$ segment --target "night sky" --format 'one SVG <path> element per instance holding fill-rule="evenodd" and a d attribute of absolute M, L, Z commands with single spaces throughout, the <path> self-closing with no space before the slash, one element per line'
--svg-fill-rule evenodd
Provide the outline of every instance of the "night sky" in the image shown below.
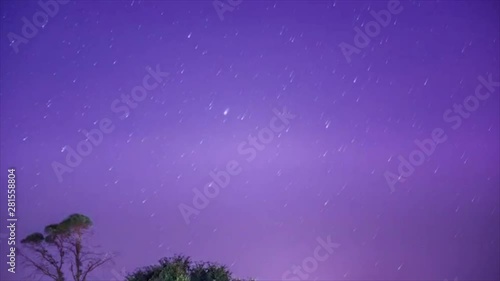
<path fill-rule="evenodd" d="M 26 38 L 23 34 L 24 16 L 30 23 L 41 8 L 36 1 L 1 1 L 1 78 L 0 83 L 1 147 L 1 273 L 1 280 L 26 280 L 26 270 L 18 263 L 16 274 L 7 273 L 7 168 L 16 168 L 17 240 L 73 213 L 85 213 L 94 220 L 94 244 L 117 255 L 113 263 L 94 274 L 90 280 L 118 280 L 121 274 L 177 253 L 228 265 L 236 276 L 273 280 L 301 277 L 283 274 L 313 254 L 320 238 L 340 245 L 303 280 L 500 280 L 499 124 L 500 37 L 499 1 L 401 1 L 397 7 L 387 1 L 223 1 L 216 5 L 211 1 L 62 1 L 44 24 Z M 390 16 L 384 26 L 374 23 L 374 12 Z M 370 36 L 358 34 L 368 26 L 379 26 Z M 228 184 L 213 183 L 212 172 Z M 202 195 L 207 189 L 211 198 Z"/>

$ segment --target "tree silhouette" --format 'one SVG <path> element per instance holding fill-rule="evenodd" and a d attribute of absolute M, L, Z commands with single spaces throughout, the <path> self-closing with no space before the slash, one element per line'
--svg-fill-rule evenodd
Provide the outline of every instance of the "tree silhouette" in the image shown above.
<path fill-rule="evenodd" d="M 161 259 L 158 265 L 149 266 L 141 268 L 130 274 L 126 277 L 126 281 L 215 281 L 244 281 L 239 279 L 234 278 L 226 266 L 209 262 L 193 263 L 189 257 L 180 255 L 176 255 L 173 257 Z"/>
<path fill-rule="evenodd" d="M 47 276 L 56 281 L 64 281 L 63 267 L 64 261 L 64 254 L 65 256 L 64 248 L 60 242 L 60 239 L 53 239 L 55 240 L 46 239 L 42 233 L 33 233 L 24 238 L 21 242 L 30 253 L 33 253 L 30 255 L 25 254 L 24 251 L 19 251 L 21 256 L 24 258 L 27 265 L 35 269 L 36 273 Z"/>
<path fill-rule="evenodd" d="M 48 277 L 55 281 L 65 281 L 64 270 L 64 265 L 68 264 L 72 276 L 74 281 L 87 281 L 88 275 L 97 268 L 108 262 L 112 259 L 111 255 L 99 253 L 89 245 L 87 239 L 91 233 L 92 221 L 87 216 L 80 214 L 72 214 L 61 222 L 57 224 L 51 224 L 45 227 L 44 231 L 45 235 L 41 233 L 34 233 L 29 235 L 21 241 L 23 249 L 19 251 L 27 264 L 34 269 L 34 275 L 40 275 Z"/>

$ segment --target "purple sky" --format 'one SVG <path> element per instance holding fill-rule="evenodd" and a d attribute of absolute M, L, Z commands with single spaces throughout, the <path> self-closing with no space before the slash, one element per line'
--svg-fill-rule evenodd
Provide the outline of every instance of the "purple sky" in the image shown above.
<path fill-rule="evenodd" d="M 348 63 L 339 46 L 342 42 L 354 45 L 355 28 L 374 20 L 370 12 L 387 9 L 387 1 L 244 1 L 219 17 L 211 1 L 73 1 L 62 6 L 38 33 L 15 51 L 7 35 L 11 32 L 22 35 L 23 17 L 30 19 L 41 9 L 35 1 L 1 1 L 1 78 L 0 83 L 1 143 L 1 273 L 1 280 L 25 280 L 26 272 L 19 263 L 16 275 L 6 272 L 7 167 L 17 169 L 17 239 L 77 212 L 90 216 L 95 222 L 95 242 L 104 250 L 118 253 L 114 263 L 93 276 L 91 280 L 112 280 L 114 273 L 156 263 L 159 258 L 181 252 L 195 259 L 226 263 L 237 276 L 274 280 L 313 253 L 318 236 L 342 245 L 310 274 L 308 280 L 499 280 L 499 202 L 499 87 L 454 129 L 442 114 L 474 93 L 480 76 L 500 81 L 499 1 L 401 1 L 402 10 Z M 239 161 L 242 171 L 186 225 L 178 206 L 182 203 L 192 205 L 193 189 L 203 190 L 211 171 L 224 169 L 229 160 Z M 447 137 L 410 176 L 395 184 L 392 194 L 384 175 L 386 171 L 397 174 L 400 154 L 405 158 L 418 148 L 413 141 L 431 138 L 433 129 L 442 127 Z M 67 152 L 85 138 L 81 130 L 97 129 L 102 118 L 110 118 L 114 128 L 72 172 L 64 173 L 60 183 L 51 163 L 64 163 Z M 296 117 L 249 162 L 238 150 L 238 145 L 268 126 L 274 115 L 273 109 L 282 110 L 284 106 Z M 113 101 L 131 93 L 148 73 L 146 66 L 157 67 L 170 74 L 122 120 L 111 108 Z"/>

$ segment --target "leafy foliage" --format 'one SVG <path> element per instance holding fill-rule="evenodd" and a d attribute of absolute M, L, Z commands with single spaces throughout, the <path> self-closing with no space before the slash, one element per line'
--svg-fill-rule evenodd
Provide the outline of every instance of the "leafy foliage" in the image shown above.
<path fill-rule="evenodd" d="M 44 237 L 42 233 L 37 233 L 39 232 L 28 235 L 26 238 L 25 238 L 21 240 L 21 243 L 26 244 L 39 244 L 43 242 L 44 241 Z"/>
<path fill-rule="evenodd" d="M 64 232 L 77 230 L 82 229 L 89 229 L 92 225 L 93 224 L 89 217 L 86 216 L 81 214 L 72 214 L 67 218 L 60 223 L 59 225 L 59 229 Z"/>
<path fill-rule="evenodd" d="M 92 222 L 89 217 L 81 214 L 72 214 L 59 223 L 47 225 L 44 229 L 45 236 L 41 233 L 37 232 L 29 235 L 21 241 L 24 247 L 20 254 L 24 259 L 25 263 L 34 270 L 33 276 L 44 276 L 56 281 L 66 281 L 65 272 L 70 271 L 74 281 L 87 281 L 89 274 L 97 268 L 110 261 L 112 257 L 110 255 L 96 252 L 92 247 L 88 246 L 84 238 L 89 234 L 88 230 L 92 227 Z M 63 267 L 68 264 L 69 270 Z"/>
<path fill-rule="evenodd" d="M 139 269 L 126 277 L 126 281 L 215 281 L 235 281 L 240 279 L 233 278 L 231 273 L 226 266 L 208 262 L 194 263 L 188 257 L 177 255 L 169 258 L 164 258 L 159 261 L 159 265 L 150 266 Z"/>

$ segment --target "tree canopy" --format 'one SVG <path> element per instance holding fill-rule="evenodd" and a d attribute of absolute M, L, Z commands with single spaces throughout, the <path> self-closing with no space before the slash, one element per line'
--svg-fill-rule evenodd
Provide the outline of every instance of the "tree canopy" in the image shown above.
<path fill-rule="evenodd" d="M 90 218 L 81 214 L 72 214 L 60 222 L 47 225 L 42 233 L 38 232 L 32 233 L 21 240 L 22 248 L 20 252 L 28 266 L 34 268 L 34 275 L 44 276 L 56 281 L 65 281 L 69 280 L 80 281 L 88 281 L 90 272 L 112 260 L 110 255 L 99 253 L 89 246 L 84 238 L 88 235 L 93 224 Z M 124 281 L 244 281 L 233 276 L 227 266 L 211 262 L 194 262 L 188 257 L 181 255 L 160 259 L 157 264 L 140 268 L 126 276 Z M 72 279 L 67 278 L 68 271 Z"/>
<path fill-rule="evenodd" d="M 93 224 L 90 218 L 81 214 L 72 214 L 60 222 L 47 225 L 44 229 L 44 234 L 37 232 L 31 234 L 21 240 L 21 244 L 20 255 L 23 257 L 26 264 L 33 269 L 33 275 L 41 276 L 45 276 L 55 281 L 66 281 L 65 272 L 70 272 L 74 281 L 87 281 L 89 273 L 111 260 L 111 256 L 107 254 L 99 253 L 87 244 L 85 238 L 90 235 L 89 231 Z"/>
<path fill-rule="evenodd" d="M 126 277 L 126 281 L 214 281 L 243 281 L 232 276 L 232 274 L 226 266 L 210 262 L 192 262 L 190 258 L 182 255 L 176 255 L 173 257 L 161 259 L 158 264 L 141 268 L 130 274 Z"/>

